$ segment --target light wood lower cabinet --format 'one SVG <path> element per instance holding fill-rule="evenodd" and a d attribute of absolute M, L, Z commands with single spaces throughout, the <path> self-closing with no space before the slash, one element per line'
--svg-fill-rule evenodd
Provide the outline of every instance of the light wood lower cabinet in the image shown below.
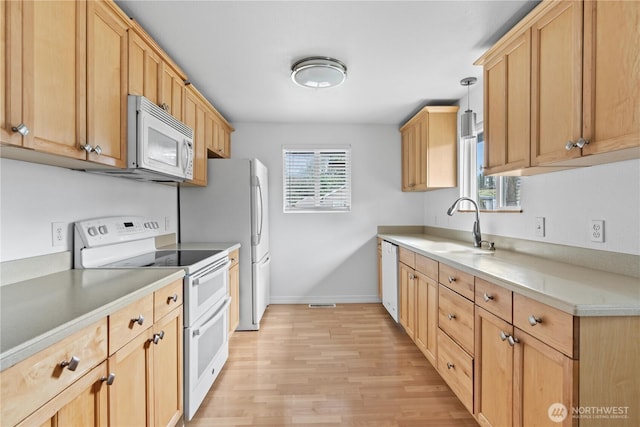
<path fill-rule="evenodd" d="M 178 280 L 151 294 L 143 297 L 120 310 L 7 369 L 0 374 L 2 397 L 0 424 L 4 426 L 107 426 L 107 420 L 110 426 L 175 426 L 183 415 L 183 339 L 182 280 Z"/>
<path fill-rule="evenodd" d="M 400 290 L 399 297 L 400 301 L 399 316 L 400 323 L 404 328 L 407 334 L 414 340 L 415 328 L 415 271 L 411 268 L 403 263 L 399 263 L 399 282 Z"/>
<path fill-rule="evenodd" d="M 229 270 L 229 295 L 231 298 L 231 302 L 229 308 L 229 335 L 233 334 L 239 325 L 239 249 L 236 249 L 229 254 L 229 258 L 231 263 Z"/>

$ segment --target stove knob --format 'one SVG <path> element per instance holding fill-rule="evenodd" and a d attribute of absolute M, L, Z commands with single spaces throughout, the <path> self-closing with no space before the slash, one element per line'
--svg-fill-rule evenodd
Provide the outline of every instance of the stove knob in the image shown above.
<path fill-rule="evenodd" d="M 106 226 L 104 225 L 100 226 L 99 226 L 98 230 L 100 234 L 107 234 L 108 232 L 108 230 Z"/>
<path fill-rule="evenodd" d="M 154 221 L 153 224 L 153 228 L 155 229 L 159 229 L 159 223 L 156 221 Z"/>
<path fill-rule="evenodd" d="M 98 232 L 96 228 L 97 227 L 92 226 L 90 227 L 89 227 L 87 231 L 90 236 L 95 236 L 99 233 Z"/>

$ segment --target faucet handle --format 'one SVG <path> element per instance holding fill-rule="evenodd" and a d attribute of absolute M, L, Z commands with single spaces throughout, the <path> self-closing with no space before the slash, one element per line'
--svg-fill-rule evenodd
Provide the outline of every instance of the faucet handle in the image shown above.
<path fill-rule="evenodd" d="M 488 247 L 487 249 L 491 251 L 495 251 L 495 243 L 493 242 L 488 241 L 484 240 L 481 240 L 480 243 L 480 247 L 482 247 L 482 243 L 487 243 Z"/>

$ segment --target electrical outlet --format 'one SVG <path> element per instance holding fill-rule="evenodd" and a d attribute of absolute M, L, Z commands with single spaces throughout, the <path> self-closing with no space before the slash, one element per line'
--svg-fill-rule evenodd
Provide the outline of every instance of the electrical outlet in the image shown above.
<path fill-rule="evenodd" d="M 590 220 L 589 231 L 590 238 L 592 242 L 596 242 L 603 243 L 604 241 L 604 220 Z"/>
<path fill-rule="evenodd" d="M 539 237 L 545 237 L 545 218 L 543 217 L 536 217 L 535 220 L 535 235 Z"/>
<path fill-rule="evenodd" d="M 170 230 L 171 222 L 171 217 L 169 216 L 165 216 L 164 221 L 165 219 L 165 231 L 169 231 Z"/>
<path fill-rule="evenodd" d="M 66 246 L 66 228 L 65 223 L 61 222 L 51 222 L 51 230 L 52 246 Z"/>

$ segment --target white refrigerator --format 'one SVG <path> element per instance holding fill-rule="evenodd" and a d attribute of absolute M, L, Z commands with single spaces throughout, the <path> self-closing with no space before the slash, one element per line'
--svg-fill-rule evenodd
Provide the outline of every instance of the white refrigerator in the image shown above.
<path fill-rule="evenodd" d="M 208 159 L 208 183 L 206 187 L 179 187 L 179 217 L 180 221 L 179 238 L 181 243 L 200 242 L 237 242 L 241 244 L 239 255 L 239 330 L 258 330 L 262 316 L 269 302 L 270 288 L 270 268 L 268 196 L 268 169 L 258 159 Z"/>

